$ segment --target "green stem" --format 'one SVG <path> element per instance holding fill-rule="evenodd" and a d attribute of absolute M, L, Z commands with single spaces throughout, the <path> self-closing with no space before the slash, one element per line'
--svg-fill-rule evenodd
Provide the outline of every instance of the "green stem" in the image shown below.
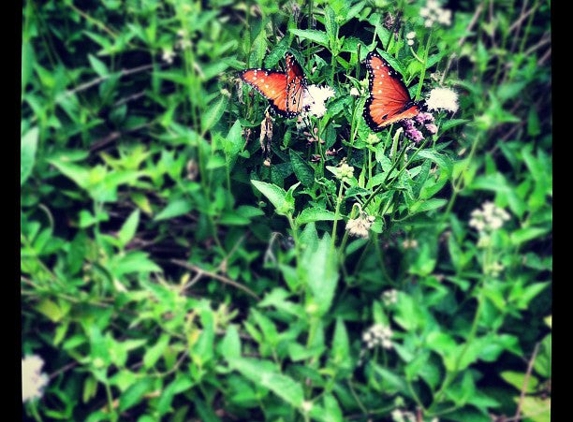
<path fill-rule="evenodd" d="M 452 185 L 453 193 L 450 199 L 444 212 L 441 217 L 440 223 L 443 223 L 450 214 L 458 194 L 461 192 L 464 178 L 463 177 L 463 172 L 461 172 L 457 179 L 453 181 Z M 476 136 L 473 143 L 469 154 L 467 159 L 468 167 L 473 158 L 476 151 L 479 140 L 479 136 Z"/>
<path fill-rule="evenodd" d="M 336 206 L 334 219 L 331 237 L 332 239 L 332 246 L 335 247 L 335 244 L 338 219 L 340 215 L 340 208 L 342 203 L 344 188 L 344 182 L 342 178 L 341 181 L 336 202 Z"/>
<path fill-rule="evenodd" d="M 480 316 L 481 316 L 483 305 L 483 298 L 481 290 L 477 298 L 478 302 L 478 306 L 474 317 L 470 331 L 465 343 L 464 347 L 457 357 L 453 370 L 448 372 L 444 381 L 438 392 L 434 396 L 434 400 L 428 411 L 430 416 L 433 408 L 438 405 L 448 387 L 449 387 L 459 373 L 462 359 L 473 342 L 476 336 Z"/>
<path fill-rule="evenodd" d="M 430 30 L 428 37 L 428 38 L 425 49 L 424 54 L 422 65 L 422 68 L 420 72 L 420 77 L 416 95 L 414 99 L 419 100 L 421 96 L 421 92 L 423 85 L 425 77 L 426 70 L 430 47 L 432 37 L 432 33 Z"/>
<path fill-rule="evenodd" d="M 387 187 L 387 183 L 390 176 L 397 166 L 402 160 L 408 146 L 407 142 L 400 153 L 400 154 L 393 164 L 392 168 L 388 172 L 384 180 L 365 202 L 363 205 L 363 210 L 368 205 L 377 194 Z M 416 149 L 406 164 L 402 167 L 398 173 L 392 180 L 393 181 L 398 179 L 401 175 L 409 166 L 417 155 L 419 151 L 423 149 L 430 139 L 426 137 L 418 149 Z"/>
<path fill-rule="evenodd" d="M 42 422 L 43 420 L 38 410 L 37 406 L 38 400 L 33 399 L 30 403 L 30 405 L 29 407 L 35 420 L 39 422 Z"/>

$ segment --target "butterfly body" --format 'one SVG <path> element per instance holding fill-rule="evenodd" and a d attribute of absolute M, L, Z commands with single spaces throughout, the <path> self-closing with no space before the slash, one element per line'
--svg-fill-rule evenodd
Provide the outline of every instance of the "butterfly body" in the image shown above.
<path fill-rule="evenodd" d="M 377 53 L 369 52 L 366 58 L 366 64 L 369 75 L 369 95 L 366 101 L 364 109 L 364 119 L 372 130 L 379 131 L 392 124 L 406 119 L 410 119 L 418 115 L 421 110 L 420 103 L 412 100 L 400 74 L 394 70 L 388 62 Z"/>
<path fill-rule="evenodd" d="M 275 112 L 280 115 L 287 118 L 292 118 L 298 116 L 304 109 L 304 96 L 306 95 L 307 85 L 306 78 L 303 70 L 292 54 L 285 53 L 286 67 L 285 72 L 267 69 L 247 69 L 240 72 L 238 76 L 245 82 L 254 88 L 269 101 L 270 105 Z"/>

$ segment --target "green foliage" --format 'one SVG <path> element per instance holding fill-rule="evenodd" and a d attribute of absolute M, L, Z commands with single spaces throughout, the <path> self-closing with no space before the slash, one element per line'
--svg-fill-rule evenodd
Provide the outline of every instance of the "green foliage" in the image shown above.
<path fill-rule="evenodd" d="M 41 2 L 30 0 L 23 5 L 21 157 L 21 246 L 22 356 L 39 355 L 50 380 L 40 396 L 23 404 L 27 420 L 142 421 L 345 421 L 349 420 L 490 421 L 492 416 L 536 422 L 549 421 L 551 370 L 551 300 L 552 254 L 552 139 L 550 81 L 550 3 L 536 1 L 531 4 L 466 2 L 451 16 L 427 25 L 426 2 L 350 1 L 291 2 L 165 1 Z M 459 108 L 430 108 L 436 126 L 418 142 L 409 141 L 399 123 L 373 133 L 362 117 L 368 84 L 364 58 L 375 49 L 401 74 L 414 100 L 427 99 L 434 88 L 454 90 Z M 326 101 L 324 115 L 309 113 L 292 120 L 269 114 L 265 98 L 238 80 L 236 72 L 249 67 L 282 68 L 286 51 L 296 55 L 311 85 L 332 87 L 334 95 Z"/>

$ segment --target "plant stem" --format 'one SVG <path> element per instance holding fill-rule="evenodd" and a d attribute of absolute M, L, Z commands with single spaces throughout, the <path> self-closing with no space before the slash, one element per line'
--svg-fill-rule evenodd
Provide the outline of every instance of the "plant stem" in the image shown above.
<path fill-rule="evenodd" d="M 336 234 L 338 219 L 340 215 L 340 207 L 342 202 L 344 189 L 344 182 L 342 178 L 340 184 L 337 198 L 336 203 L 335 213 L 333 225 L 331 239 L 332 237 L 332 246 L 335 247 L 336 241 Z"/>

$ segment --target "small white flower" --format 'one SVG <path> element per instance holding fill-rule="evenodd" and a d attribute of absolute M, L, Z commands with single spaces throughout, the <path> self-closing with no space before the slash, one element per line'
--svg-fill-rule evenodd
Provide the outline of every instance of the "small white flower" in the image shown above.
<path fill-rule="evenodd" d="M 41 357 L 35 355 L 28 356 L 22 359 L 22 397 L 24 402 L 42 397 L 44 388 L 47 386 L 49 380 L 47 375 L 41 372 L 44 362 Z"/>
<path fill-rule="evenodd" d="M 171 49 L 164 49 L 162 55 L 162 60 L 169 64 L 171 64 L 173 63 L 173 59 L 175 55 L 174 51 Z"/>
<path fill-rule="evenodd" d="M 458 109 L 458 96 L 456 92 L 450 89 L 446 88 L 434 88 L 430 93 L 426 100 L 426 104 L 429 110 L 433 110 L 442 109 L 455 113 Z"/>
<path fill-rule="evenodd" d="M 489 200 L 482 204 L 481 209 L 476 209 L 471 212 L 470 217 L 469 226 L 474 228 L 481 233 L 488 233 L 492 231 L 500 229 L 503 225 L 504 221 L 508 221 L 510 219 L 510 215 L 503 209 L 496 206 Z"/>
<path fill-rule="evenodd" d="M 313 405 L 312 401 L 303 401 L 302 405 L 301 406 L 304 413 L 308 413 L 312 410 L 313 406 Z"/>
<path fill-rule="evenodd" d="M 496 261 L 492 263 L 486 268 L 485 267 L 485 272 L 495 277 L 499 276 L 499 275 L 505 268 L 505 266 L 499 262 Z"/>
<path fill-rule="evenodd" d="M 429 27 L 433 26 L 436 22 L 442 25 L 447 26 L 451 25 L 451 18 L 452 14 L 451 10 L 443 9 L 440 5 L 438 1 L 434 0 L 428 0 L 425 7 L 422 7 L 420 11 L 420 15 L 424 20 L 424 26 Z"/>
<path fill-rule="evenodd" d="M 361 213 L 361 215 L 354 219 L 349 219 L 346 225 L 346 229 L 349 235 L 357 237 L 368 238 L 370 228 L 375 220 L 375 216 L 369 216 L 365 213 Z"/>
<path fill-rule="evenodd" d="M 385 305 L 388 306 L 397 303 L 397 299 L 398 291 L 395 289 L 385 291 L 382 295 L 382 299 Z"/>
<path fill-rule="evenodd" d="M 336 177 L 341 180 L 350 179 L 353 177 L 354 167 L 351 166 L 346 163 L 342 163 L 340 166 L 336 167 Z"/>
<path fill-rule="evenodd" d="M 451 18 L 452 14 L 450 10 L 443 9 L 437 16 L 437 22 L 444 26 L 450 26 L 451 24 Z"/>
<path fill-rule="evenodd" d="M 325 102 L 330 98 L 334 96 L 335 92 L 330 86 L 308 85 L 304 91 L 303 96 L 303 105 L 308 113 L 312 114 L 317 117 L 322 117 L 326 111 Z"/>
<path fill-rule="evenodd" d="M 414 44 L 414 39 L 416 35 L 417 34 L 413 31 L 411 31 L 406 34 L 407 43 L 410 47 L 411 46 Z"/>
<path fill-rule="evenodd" d="M 379 345 L 387 349 L 391 349 L 393 345 L 391 338 L 393 334 L 392 330 L 388 327 L 382 324 L 375 324 L 366 331 L 363 335 L 363 339 L 368 349 L 371 349 Z"/>
<path fill-rule="evenodd" d="M 299 114 L 295 123 L 296 127 L 297 130 L 301 130 L 307 127 L 307 125 L 302 115 Z"/>
<path fill-rule="evenodd" d="M 418 247 L 418 243 L 416 239 L 405 239 L 402 243 L 402 247 L 405 249 L 414 249 Z"/>
<path fill-rule="evenodd" d="M 359 91 L 356 87 L 352 87 L 349 93 L 350 96 L 356 96 L 356 97 L 360 96 L 360 92 Z"/>

